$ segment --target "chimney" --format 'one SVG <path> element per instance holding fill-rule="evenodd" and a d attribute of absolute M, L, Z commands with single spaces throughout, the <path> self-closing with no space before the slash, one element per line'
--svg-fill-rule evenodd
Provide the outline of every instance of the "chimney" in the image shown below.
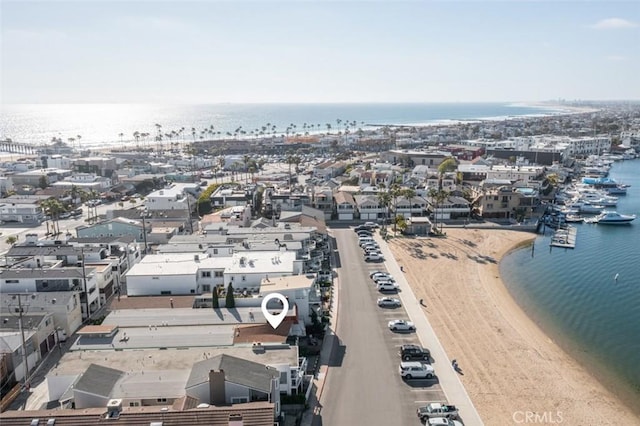
<path fill-rule="evenodd" d="M 225 377 L 224 370 L 216 371 L 212 369 L 209 373 L 209 378 L 210 398 L 209 403 L 218 406 L 226 404 L 225 385 Z"/>

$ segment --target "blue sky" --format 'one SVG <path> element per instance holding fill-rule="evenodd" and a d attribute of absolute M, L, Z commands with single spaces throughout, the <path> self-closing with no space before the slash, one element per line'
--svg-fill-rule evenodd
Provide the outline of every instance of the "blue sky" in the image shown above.
<path fill-rule="evenodd" d="M 640 99 L 640 3 L 636 1 L 534 1 L 412 1 L 296 1 L 139 1 L 1 1 L 1 99 L 3 103 L 96 103 L 119 102 L 160 103 L 279 102 L 434 102 L 533 101 L 555 99 Z"/>

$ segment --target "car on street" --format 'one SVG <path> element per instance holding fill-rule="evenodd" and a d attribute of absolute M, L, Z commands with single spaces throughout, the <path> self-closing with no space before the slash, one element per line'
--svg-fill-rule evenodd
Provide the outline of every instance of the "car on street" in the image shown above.
<path fill-rule="evenodd" d="M 365 222 L 364 226 L 369 228 L 372 229 L 378 228 L 380 227 L 379 224 L 378 224 L 374 222 Z"/>
<path fill-rule="evenodd" d="M 374 278 L 377 275 L 390 275 L 389 273 L 385 271 L 376 270 L 369 273 L 370 278 Z"/>
<path fill-rule="evenodd" d="M 364 259 L 364 260 L 368 262 L 377 261 L 383 261 L 384 259 L 382 255 L 378 254 L 365 254 Z"/>
<path fill-rule="evenodd" d="M 363 231 L 370 231 L 370 228 L 367 226 L 363 225 L 359 225 L 354 228 L 355 233 L 356 232 Z"/>
<path fill-rule="evenodd" d="M 380 248 L 366 247 L 362 251 L 366 254 L 377 254 L 382 255 L 382 254 L 379 249 Z"/>
<path fill-rule="evenodd" d="M 418 345 L 412 344 L 406 344 L 401 346 L 399 353 L 400 356 L 403 361 L 419 360 L 423 360 L 430 361 L 430 351 Z"/>
<path fill-rule="evenodd" d="M 435 372 L 434 368 L 430 365 L 426 364 L 416 361 L 411 361 L 409 362 L 401 362 L 399 368 L 399 372 L 402 378 L 408 380 L 416 378 L 417 379 L 431 379 L 435 376 Z"/>
<path fill-rule="evenodd" d="M 388 328 L 393 331 L 415 331 L 416 329 L 415 325 L 412 322 L 404 320 L 392 320 L 388 322 Z"/>
<path fill-rule="evenodd" d="M 377 303 L 379 307 L 399 307 L 401 306 L 401 302 L 400 300 L 396 298 L 386 297 L 380 297 L 382 298 L 378 298 Z"/>
<path fill-rule="evenodd" d="M 430 418 L 426 421 L 425 426 L 463 426 L 462 422 L 461 422 L 457 420 L 448 419 L 443 417 L 434 417 Z"/>

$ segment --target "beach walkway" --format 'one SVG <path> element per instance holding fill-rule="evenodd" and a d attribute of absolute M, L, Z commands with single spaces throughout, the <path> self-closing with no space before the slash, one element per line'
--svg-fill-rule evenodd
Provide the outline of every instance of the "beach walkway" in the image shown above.
<path fill-rule="evenodd" d="M 457 373 L 451 366 L 451 360 L 447 355 L 426 316 L 423 306 L 421 306 L 392 253 L 386 241 L 377 233 L 374 238 L 379 245 L 385 259 L 385 265 L 387 269 L 395 278 L 400 290 L 398 295 L 410 319 L 416 326 L 416 334 L 423 346 L 430 349 L 432 358 L 436 361 L 435 368 L 440 385 L 447 398 L 448 402 L 458 407 L 461 419 L 466 426 L 472 426 L 484 424 L 472 402 Z"/>

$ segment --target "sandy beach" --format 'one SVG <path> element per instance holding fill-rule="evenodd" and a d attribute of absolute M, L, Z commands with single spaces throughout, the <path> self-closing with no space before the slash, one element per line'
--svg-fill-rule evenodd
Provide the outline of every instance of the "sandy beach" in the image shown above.
<path fill-rule="evenodd" d="M 403 265 L 409 281 L 417 297 L 426 300 L 428 318 L 450 358 L 456 358 L 462 370 L 461 379 L 485 424 L 490 425 L 506 425 L 527 423 L 581 425 L 603 425 L 640 424 L 640 418 L 548 337 L 520 308 L 511 297 L 499 276 L 499 261 L 510 251 L 534 238 L 533 234 L 504 230 L 447 229 L 447 238 L 412 239 L 402 238 L 390 240 L 390 247 L 399 264 Z"/>

